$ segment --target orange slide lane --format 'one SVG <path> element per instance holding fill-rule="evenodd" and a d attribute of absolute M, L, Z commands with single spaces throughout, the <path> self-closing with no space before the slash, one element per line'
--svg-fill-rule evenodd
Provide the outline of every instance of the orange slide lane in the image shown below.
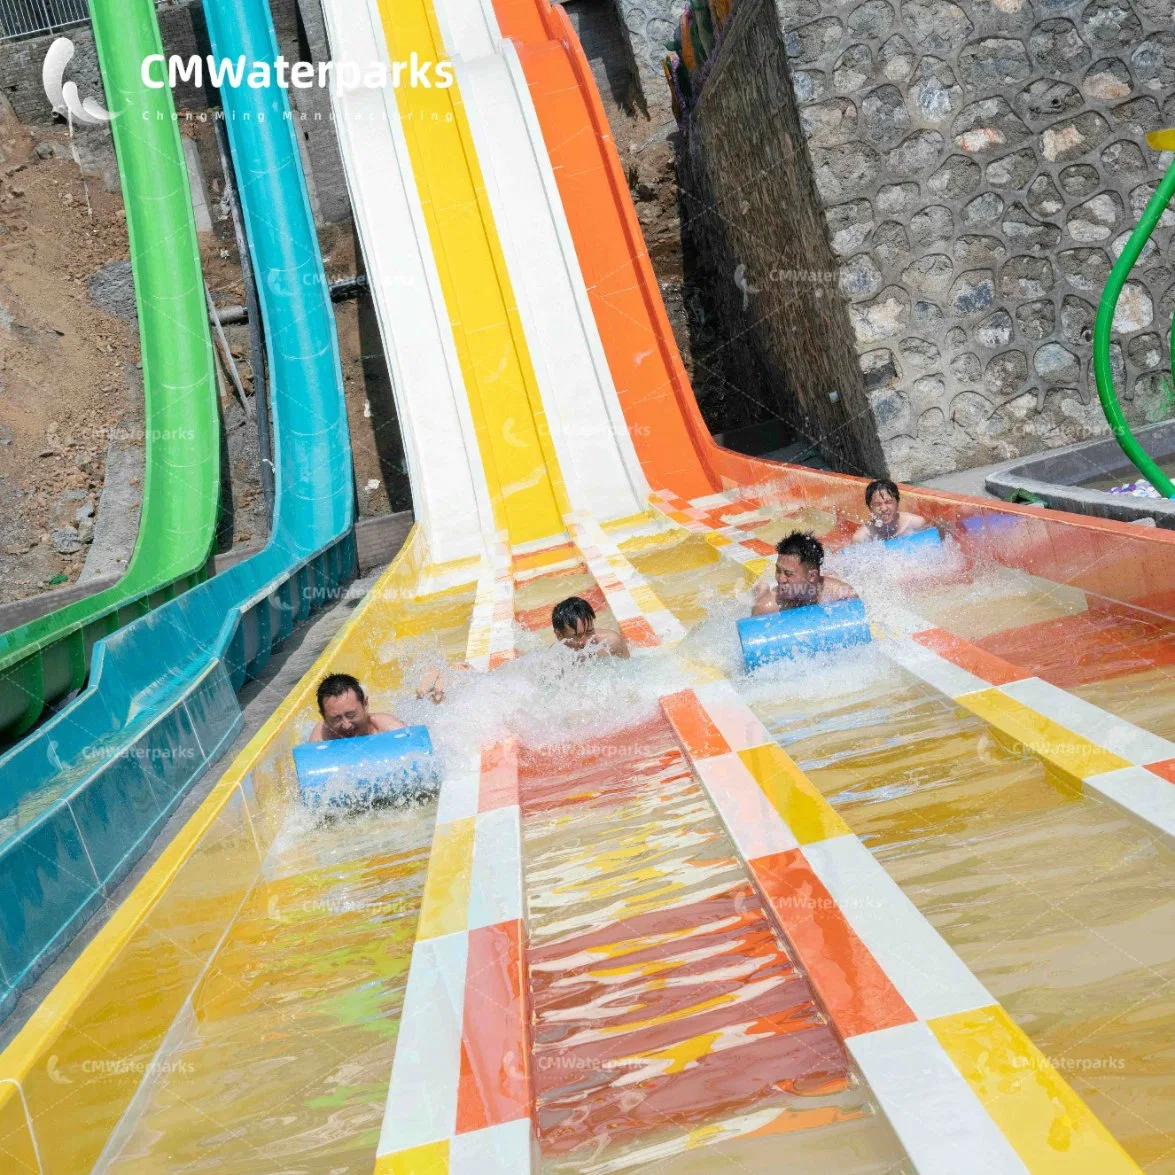
<path fill-rule="evenodd" d="M 590 69 L 566 13 L 544 0 L 493 0 L 502 36 L 514 41 L 532 97 L 610 369 L 643 471 L 655 489 L 666 488 L 688 500 L 723 489 L 712 461 L 713 442 L 702 419 L 672 333 L 604 111 Z"/>

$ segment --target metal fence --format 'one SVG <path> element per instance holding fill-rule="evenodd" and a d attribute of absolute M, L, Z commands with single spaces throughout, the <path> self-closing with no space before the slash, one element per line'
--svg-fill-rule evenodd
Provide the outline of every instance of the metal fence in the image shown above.
<path fill-rule="evenodd" d="M 8 41 L 60 30 L 89 21 L 88 0 L 0 0 L 0 41 Z"/>

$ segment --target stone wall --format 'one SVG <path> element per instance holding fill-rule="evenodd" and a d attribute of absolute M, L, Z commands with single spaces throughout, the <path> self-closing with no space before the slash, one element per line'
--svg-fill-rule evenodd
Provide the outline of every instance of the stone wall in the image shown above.
<path fill-rule="evenodd" d="M 809 231 L 810 209 L 797 205 L 794 175 L 811 167 L 816 205 L 835 260 L 864 392 L 890 469 L 899 478 L 918 479 L 1081 439 L 1105 429 L 1092 375 L 1091 340 L 1096 306 L 1109 269 L 1169 161 L 1145 147 L 1145 131 L 1175 123 L 1175 37 L 1172 0 L 966 0 L 740 0 L 689 127 L 690 154 L 714 182 L 712 194 L 727 214 L 754 191 L 754 233 L 736 225 L 747 283 L 769 290 L 771 270 L 791 269 L 773 251 Z M 1172 413 L 1168 336 L 1175 297 L 1172 213 L 1165 215 L 1119 304 L 1114 352 L 1125 411 L 1139 423 Z M 754 335 L 774 365 L 797 328 L 779 300 L 760 293 Z M 788 101 L 764 101 L 775 87 L 793 94 L 802 130 L 794 162 L 778 167 L 779 144 L 794 137 Z M 783 364 L 795 399 L 806 407 L 808 370 Z M 734 56 L 756 52 L 774 79 L 756 81 Z M 773 149 L 745 159 L 724 144 L 733 135 L 744 148 L 763 142 Z M 754 47 L 784 38 L 788 60 Z M 766 206 L 801 228 L 761 221 Z M 805 307 L 798 329 L 809 335 L 812 317 Z M 749 329 L 746 314 L 730 322 L 735 333 Z M 835 332 L 824 345 L 843 345 Z"/>
<path fill-rule="evenodd" d="M 662 61 L 675 34 L 685 0 L 612 0 L 631 49 L 631 63 L 644 99 L 646 111 L 652 119 L 671 118 L 669 93 L 664 79 Z"/>
<path fill-rule="evenodd" d="M 771 0 L 742 0 L 729 22 L 680 147 L 678 168 L 687 250 L 710 277 L 709 293 L 729 337 L 723 364 L 732 383 L 748 398 L 786 420 L 800 440 L 819 447 L 823 457 L 838 468 L 862 473 L 884 471 L 885 463 L 857 362 L 848 310 L 836 291 L 837 264 L 826 235 L 816 181 L 803 141 L 799 111 L 786 66 L 787 45 Z"/>

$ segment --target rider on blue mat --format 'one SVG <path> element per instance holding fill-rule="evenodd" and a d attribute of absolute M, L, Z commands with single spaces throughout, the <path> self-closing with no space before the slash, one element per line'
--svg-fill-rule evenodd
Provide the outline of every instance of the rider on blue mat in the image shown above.
<path fill-rule="evenodd" d="M 778 543 L 774 582 L 761 584 L 756 589 L 752 615 L 762 615 L 815 604 L 824 604 L 856 598 L 857 593 L 847 582 L 821 572 L 824 555 L 823 545 L 809 532 L 793 532 Z"/>
<path fill-rule="evenodd" d="M 404 728 L 406 724 L 394 714 L 370 712 L 368 699 L 358 679 L 346 673 L 335 673 L 324 678 L 317 689 L 317 701 L 321 719 L 312 730 L 308 741 L 317 742 L 359 737 Z"/>
<path fill-rule="evenodd" d="M 896 484 L 889 479 L 875 479 L 868 484 L 865 491 L 865 502 L 871 513 L 871 520 L 857 529 L 852 538 L 853 544 L 876 540 L 887 540 L 924 530 L 928 525 L 925 519 L 918 515 L 900 510 L 900 493 Z"/>

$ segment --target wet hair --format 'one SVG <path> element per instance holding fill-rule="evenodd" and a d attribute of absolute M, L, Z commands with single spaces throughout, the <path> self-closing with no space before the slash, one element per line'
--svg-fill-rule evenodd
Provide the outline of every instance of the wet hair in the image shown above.
<path fill-rule="evenodd" d="M 796 556 L 804 566 L 817 569 L 821 567 L 824 557 L 824 546 L 809 532 L 793 532 L 779 542 L 776 548 L 778 556 Z"/>
<path fill-rule="evenodd" d="M 552 627 L 556 633 L 575 632 L 581 620 L 586 626 L 594 622 L 596 614 L 590 603 L 581 597 L 573 596 L 562 601 L 553 608 L 551 619 Z"/>
<path fill-rule="evenodd" d="M 875 479 L 868 484 L 865 491 L 865 502 L 867 507 L 871 505 L 873 497 L 881 490 L 893 497 L 895 501 L 900 501 L 900 493 L 898 487 L 891 479 Z"/>
<path fill-rule="evenodd" d="M 329 698 L 336 698 L 344 696 L 347 692 L 354 692 L 362 705 L 366 703 L 367 699 L 359 680 L 350 674 L 339 673 L 329 675 L 322 680 L 317 689 L 317 703 L 320 714 L 324 716 L 324 702 Z"/>

